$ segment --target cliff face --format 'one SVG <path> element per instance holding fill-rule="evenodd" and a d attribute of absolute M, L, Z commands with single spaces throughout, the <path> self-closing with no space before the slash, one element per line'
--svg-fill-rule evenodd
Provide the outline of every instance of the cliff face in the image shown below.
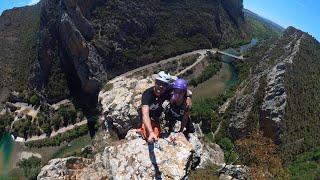
<path fill-rule="evenodd" d="M 208 1 L 201 0 L 193 1 L 140 1 L 114 0 L 110 1 L 102 0 L 42 0 L 38 5 L 17 10 L 10 10 L 3 14 L 0 19 L 1 33 L 7 33 L 11 27 L 16 26 L 23 31 L 25 27 L 32 26 L 33 39 L 29 39 L 32 48 L 27 49 L 30 54 L 29 62 L 31 69 L 20 69 L 15 73 L 8 73 L 8 78 L 12 80 L 16 74 L 22 74 L 23 79 L 20 84 L 25 84 L 29 78 L 29 89 L 36 89 L 50 102 L 55 102 L 71 95 L 77 100 L 78 104 L 85 107 L 93 107 L 97 101 L 97 95 L 102 82 L 119 74 L 134 68 L 187 51 L 215 46 L 222 42 L 236 40 L 246 36 L 241 0 L 227 2 L 218 0 Z M 18 53 L 19 43 L 12 44 L 13 39 L 5 38 L 2 42 L 11 46 L 1 48 L 7 59 L 15 59 L 15 64 L 21 64 L 26 53 L 21 54 L 21 58 L 11 57 Z M 1 92 L 16 90 L 15 86 L 9 89 L 2 84 Z M 9 22 L 8 19 L 13 18 L 18 13 L 22 18 Z M 14 38 L 19 40 L 22 38 L 15 34 Z M 17 86 L 25 90 L 27 86 Z M 7 67 L 3 72 L 9 71 Z M 7 52 L 8 48 L 13 51 Z"/>
<path fill-rule="evenodd" d="M 223 7 L 230 17 L 230 20 L 238 27 L 244 26 L 243 25 L 244 20 L 243 7 L 243 0 L 229 0 L 227 1 L 221 1 Z"/>
<path fill-rule="evenodd" d="M 65 0 L 61 1 L 58 0 L 54 1 L 42 1 L 40 26 L 39 33 L 39 57 L 36 71 L 31 81 L 31 86 L 41 89 L 43 86 L 46 91 L 45 95 L 49 100 L 56 101 L 66 97 L 70 94 L 78 100 L 78 104 L 84 107 L 90 107 L 95 105 L 97 100 L 97 94 L 99 90 L 101 82 L 105 79 L 106 75 L 101 66 L 102 59 L 97 53 L 95 49 L 90 42 L 93 36 L 95 31 L 90 22 L 86 19 L 85 14 L 87 17 L 93 7 L 100 3 L 100 1 L 81 1 Z"/>
<path fill-rule="evenodd" d="M 320 64 L 319 57 L 320 44 L 312 37 L 306 33 L 292 27 L 287 28 L 281 37 L 275 40 L 266 42 L 258 47 L 252 52 L 246 63 L 250 68 L 248 77 L 242 83 L 238 89 L 235 98 L 235 106 L 231 120 L 230 129 L 231 134 L 236 138 L 242 137 L 251 131 L 252 127 L 258 127 L 263 130 L 265 135 L 271 138 L 283 148 L 283 155 L 286 160 L 291 160 L 297 154 L 316 146 L 320 143 L 318 139 L 319 123 L 319 117 L 316 112 L 320 112 L 316 105 L 320 102 L 318 97 L 315 93 L 317 90 Z"/>

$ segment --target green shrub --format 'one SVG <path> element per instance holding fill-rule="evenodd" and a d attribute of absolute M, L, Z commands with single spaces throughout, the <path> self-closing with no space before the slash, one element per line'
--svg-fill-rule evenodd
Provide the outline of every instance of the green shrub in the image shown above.
<path fill-rule="evenodd" d="M 213 174 L 220 168 L 220 167 L 216 165 L 212 164 L 207 164 L 205 167 L 193 170 L 194 171 L 191 171 L 188 177 L 191 180 L 197 180 L 201 179 L 212 180 L 217 180 L 219 179 L 218 175 Z"/>
<path fill-rule="evenodd" d="M 231 163 L 237 160 L 238 158 L 239 157 L 237 153 L 236 154 L 235 146 L 231 140 L 230 139 L 225 137 L 226 138 L 223 138 L 218 141 L 218 145 L 224 150 L 224 156 L 225 160 L 227 163 Z"/>
<path fill-rule="evenodd" d="M 312 151 L 306 152 L 297 156 L 295 160 L 288 166 L 289 171 L 292 177 L 290 178 L 295 179 L 319 179 L 320 177 L 320 150 L 319 148 Z"/>
<path fill-rule="evenodd" d="M 1 140 L 6 131 L 9 130 L 11 123 L 11 121 L 12 123 L 14 119 L 13 117 L 10 113 L 6 113 L 6 114 L 0 116 L 0 138 Z"/>
<path fill-rule="evenodd" d="M 59 134 L 54 137 L 40 140 L 33 141 L 27 142 L 24 144 L 29 147 L 36 147 L 38 148 L 48 146 L 59 146 L 62 142 L 66 141 L 69 142 L 76 138 L 87 134 L 88 133 L 88 129 L 87 125 L 76 126 L 75 128 L 64 133 Z"/>
<path fill-rule="evenodd" d="M 37 175 L 40 173 L 42 165 L 41 160 L 40 158 L 33 156 L 29 157 L 31 158 L 25 159 L 23 159 L 17 163 L 18 167 L 23 170 L 24 176 L 28 179 L 37 179 Z"/>
<path fill-rule="evenodd" d="M 40 101 L 39 97 L 35 94 L 31 96 L 29 100 L 29 103 L 33 105 L 37 105 L 41 102 Z"/>
<path fill-rule="evenodd" d="M 31 118 L 27 116 L 27 118 L 26 119 L 22 119 L 14 123 L 13 130 L 15 132 L 19 135 L 18 136 L 27 138 L 29 134 L 35 133 L 30 130 L 32 130 L 31 127 Z"/>
<path fill-rule="evenodd" d="M 60 116 L 63 120 L 63 125 L 66 126 L 70 124 L 72 124 L 76 123 L 76 120 L 77 112 L 74 106 L 72 105 L 64 106 L 63 104 L 58 110 L 59 117 Z"/>
<path fill-rule="evenodd" d="M 230 94 L 225 93 L 213 98 L 211 98 L 201 99 L 193 102 L 193 105 L 191 114 L 191 118 L 193 122 L 198 123 L 202 122 L 202 131 L 203 129 L 205 133 L 208 133 L 216 129 L 219 123 L 222 119 L 217 113 L 218 108 L 224 103 Z"/>
<path fill-rule="evenodd" d="M 51 133 L 52 131 L 52 130 L 50 125 L 46 123 L 42 125 L 41 128 L 44 132 L 44 134 L 45 132 L 48 137 Z"/>
<path fill-rule="evenodd" d="M 222 138 L 218 143 L 218 144 L 222 149 L 227 150 L 232 150 L 234 148 L 234 144 L 232 142 L 229 138 Z"/>

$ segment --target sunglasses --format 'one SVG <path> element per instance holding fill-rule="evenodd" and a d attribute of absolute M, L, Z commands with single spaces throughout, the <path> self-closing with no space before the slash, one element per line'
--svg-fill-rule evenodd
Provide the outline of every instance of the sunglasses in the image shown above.
<path fill-rule="evenodd" d="M 179 89 L 174 89 L 174 94 L 184 94 L 185 92 L 185 90 Z"/>
<path fill-rule="evenodd" d="M 156 80 L 155 83 L 156 85 L 166 87 L 168 86 L 168 84 L 159 80 Z"/>

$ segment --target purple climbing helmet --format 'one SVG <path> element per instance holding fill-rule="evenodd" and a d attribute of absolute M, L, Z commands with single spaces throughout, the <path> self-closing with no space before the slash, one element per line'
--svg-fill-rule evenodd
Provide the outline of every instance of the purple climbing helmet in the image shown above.
<path fill-rule="evenodd" d="M 186 92 L 187 88 L 187 85 L 188 87 L 187 81 L 183 79 L 178 79 L 174 81 L 173 87 L 174 89 L 178 89 L 185 90 Z"/>

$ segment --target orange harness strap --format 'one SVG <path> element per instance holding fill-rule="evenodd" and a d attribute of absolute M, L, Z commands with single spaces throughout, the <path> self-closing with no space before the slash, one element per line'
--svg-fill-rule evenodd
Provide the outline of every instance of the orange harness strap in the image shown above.
<path fill-rule="evenodd" d="M 159 138 L 161 130 L 160 132 L 160 123 L 155 122 L 151 120 L 151 124 L 153 131 L 157 137 L 158 138 Z M 146 138 L 147 140 L 147 138 L 149 134 L 147 131 L 147 128 L 146 130 L 145 126 L 143 122 L 142 125 L 140 129 L 139 129 L 141 134 L 145 140 Z"/>

